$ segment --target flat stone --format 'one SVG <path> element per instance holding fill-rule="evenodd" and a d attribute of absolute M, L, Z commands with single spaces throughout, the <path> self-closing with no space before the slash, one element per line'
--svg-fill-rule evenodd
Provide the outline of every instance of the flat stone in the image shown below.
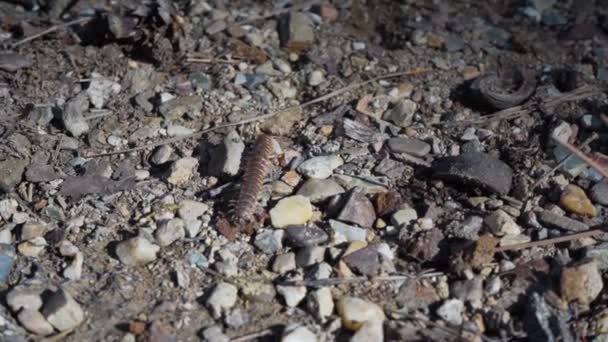
<path fill-rule="evenodd" d="M 157 259 L 156 253 L 160 250 L 160 247 L 152 243 L 143 237 L 135 237 L 119 243 L 116 248 L 116 253 L 119 259 L 123 264 L 132 266 L 139 265 L 144 265 Z"/>
<path fill-rule="evenodd" d="M 297 12 L 293 12 L 280 17 L 278 31 L 281 46 L 287 48 L 291 51 L 301 51 L 311 47 L 315 40 L 314 24 L 310 18 L 305 13 Z"/>
<path fill-rule="evenodd" d="M 77 280 L 81 278 L 84 260 L 84 256 L 83 256 L 82 252 L 77 252 L 73 259 L 71 261 L 69 265 L 65 268 L 63 272 L 63 276 L 67 279 L 72 280 Z"/>
<path fill-rule="evenodd" d="M 590 259 L 596 259 L 599 270 L 603 271 L 608 269 L 608 242 L 605 242 L 598 245 L 587 246 L 585 249 L 584 256 Z"/>
<path fill-rule="evenodd" d="M 334 309 L 334 304 L 332 295 L 329 287 L 323 287 L 316 290 L 310 292 L 307 296 L 307 300 L 306 304 L 308 312 L 314 316 L 317 320 L 321 322 L 325 322 L 332 314 Z"/>
<path fill-rule="evenodd" d="M 98 77 L 92 77 L 89 86 L 86 90 L 88 96 L 91 103 L 95 108 L 100 109 L 104 107 L 104 105 L 111 96 L 118 94 L 121 90 L 121 85 L 118 83 L 106 78 Z"/>
<path fill-rule="evenodd" d="M 325 179 L 329 177 L 333 174 L 334 169 L 340 167 L 344 162 L 340 156 L 336 155 L 328 155 L 326 156 L 319 156 L 311 158 L 301 163 L 297 168 L 298 171 L 307 177 L 312 178 L 321 179 Z"/>
<path fill-rule="evenodd" d="M 301 326 L 289 331 L 281 338 L 281 342 L 316 342 L 317 340 L 316 335 L 305 327 Z"/>
<path fill-rule="evenodd" d="M 416 210 L 412 208 L 405 208 L 407 209 L 402 209 L 395 212 L 391 216 L 391 223 L 397 227 L 402 227 L 408 225 L 418 219 L 418 216 Z"/>
<path fill-rule="evenodd" d="M 346 296 L 339 299 L 336 304 L 337 311 L 342 321 L 343 326 L 350 331 L 358 331 L 364 323 L 370 321 L 376 321 L 383 322 L 386 317 L 382 308 L 376 304 L 359 298 Z"/>
<path fill-rule="evenodd" d="M 448 181 L 452 181 L 464 185 L 469 185 L 478 186 L 486 190 L 503 195 L 507 195 L 511 188 L 513 172 L 511 168 L 505 163 L 486 154 L 478 152 L 471 152 L 453 157 L 445 157 L 437 159 L 432 163 L 432 168 L 434 172 L 434 177 Z"/>
<path fill-rule="evenodd" d="M 195 170 L 198 165 L 198 159 L 189 157 L 177 160 L 173 163 L 168 173 L 166 178 L 168 183 L 178 186 L 185 185 L 191 178 Z"/>
<path fill-rule="evenodd" d="M 272 271 L 276 273 L 283 274 L 296 269 L 296 265 L 295 254 L 290 252 L 290 253 L 281 254 L 276 257 L 273 263 L 272 267 Z"/>
<path fill-rule="evenodd" d="M 566 267 L 562 271 L 560 281 L 560 286 L 562 298 L 567 302 L 576 301 L 582 305 L 586 306 L 596 299 L 603 289 L 603 283 L 601 274 L 599 271 L 597 261 L 590 259 L 586 259 L 576 264 Z"/>
<path fill-rule="evenodd" d="M 257 233 L 254 241 L 254 245 L 266 254 L 273 254 L 283 248 L 282 241 L 283 231 L 279 230 L 278 231 L 266 230 L 262 230 Z"/>
<path fill-rule="evenodd" d="M 589 226 L 579 221 L 563 216 L 554 213 L 549 211 L 542 211 L 536 213 L 536 217 L 541 224 L 549 228 L 554 228 L 569 231 L 573 231 L 575 232 L 588 230 Z"/>
<path fill-rule="evenodd" d="M 604 182 L 599 182 L 592 187 L 590 191 L 590 196 L 592 200 L 602 205 L 608 205 L 608 183 Z"/>
<path fill-rule="evenodd" d="M 0 190 L 5 192 L 9 192 L 22 181 L 23 176 L 25 169 L 28 165 L 28 161 L 24 159 L 9 157 L 0 162 Z"/>
<path fill-rule="evenodd" d="M 286 237 L 290 243 L 296 247 L 302 247 L 313 246 L 321 244 L 328 240 L 328 236 L 326 232 L 319 228 L 315 227 L 311 227 L 296 225 L 298 226 L 290 226 L 285 229 Z"/>
<path fill-rule="evenodd" d="M 383 193 L 388 191 L 387 183 L 389 182 L 384 183 L 379 180 L 383 177 L 356 177 L 345 175 L 335 175 L 331 178 L 335 181 L 346 190 L 350 190 L 356 187 L 361 188 L 367 194 Z"/>
<path fill-rule="evenodd" d="M 413 121 L 414 115 L 417 111 L 418 107 L 417 103 L 409 99 L 402 99 L 396 103 L 394 107 L 386 112 L 383 117 L 384 120 L 391 121 L 396 125 L 400 127 L 405 128 L 411 126 Z"/>
<path fill-rule="evenodd" d="M 230 277 L 237 276 L 239 271 L 238 264 L 238 258 L 227 248 L 223 248 L 217 252 L 216 259 L 217 259 L 214 265 L 215 269 L 222 274 Z"/>
<path fill-rule="evenodd" d="M 49 293 L 45 300 L 44 305 L 41 312 L 49 323 L 59 331 L 68 331 L 80 325 L 84 320 L 84 312 L 80 306 L 65 289 L 60 288 L 57 291 Z"/>
<path fill-rule="evenodd" d="M 413 155 L 419 157 L 423 157 L 428 154 L 431 150 L 431 146 L 424 142 L 416 139 L 401 137 L 396 137 L 388 140 L 387 145 L 390 150 L 395 153 L 405 153 Z"/>
<path fill-rule="evenodd" d="M 174 98 L 162 103 L 159 108 L 160 114 L 165 118 L 171 120 L 175 120 L 181 118 L 184 114 L 188 113 L 195 117 L 199 115 L 203 107 L 202 98 L 198 95 L 193 95 L 184 97 Z"/>
<path fill-rule="evenodd" d="M 307 197 L 311 202 L 316 204 L 336 195 L 338 195 L 345 192 L 344 188 L 332 179 L 317 179 L 311 178 L 304 182 L 304 183 L 297 192 L 297 194 Z"/>
<path fill-rule="evenodd" d="M 63 112 L 62 111 L 61 119 L 62 123 L 65 128 L 72 136 L 77 137 L 89 132 L 90 128 L 87 121 L 84 117 L 84 112 L 88 110 L 89 104 L 89 100 L 85 92 L 81 92 L 80 94 L 68 101 Z"/>
<path fill-rule="evenodd" d="M 340 235 L 344 237 L 348 241 L 355 241 L 359 240 L 361 241 L 365 241 L 367 236 L 367 232 L 365 229 L 345 224 L 339 221 L 329 219 L 329 223 L 331 228 L 335 233 Z"/>
<path fill-rule="evenodd" d="M 458 326 L 462 324 L 463 320 L 462 316 L 464 309 L 464 304 L 461 300 L 457 299 L 449 299 L 444 302 L 437 310 L 436 312 L 439 317 L 451 325 Z"/>
<path fill-rule="evenodd" d="M 43 182 L 49 182 L 61 177 L 58 174 L 51 165 L 44 164 L 38 163 L 31 163 L 27 168 L 25 175 L 26 180 L 30 182 L 38 183 Z"/>
<path fill-rule="evenodd" d="M 354 189 L 348 197 L 344 206 L 337 217 L 338 220 L 355 224 L 365 228 L 371 228 L 376 220 L 376 216 L 374 206 L 364 193 L 358 189 Z"/>
<path fill-rule="evenodd" d="M 213 289 L 210 294 L 206 301 L 206 305 L 210 311 L 213 317 L 217 319 L 221 317 L 221 315 L 231 309 L 235 305 L 238 298 L 238 288 L 232 284 L 221 282 L 219 282 Z"/>
<path fill-rule="evenodd" d="M 474 309 L 479 309 L 482 307 L 483 291 L 483 280 L 480 276 L 473 278 L 474 279 L 452 282 L 450 289 L 451 295 L 465 303 L 467 303 Z"/>
<path fill-rule="evenodd" d="M 40 295 L 44 289 L 38 287 L 32 286 L 15 286 L 6 296 L 6 301 L 8 305 L 13 312 L 19 312 L 21 309 L 33 311 L 39 310 L 43 304 L 42 299 Z"/>
<path fill-rule="evenodd" d="M 179 203 L 178 213 L 179 217 L 186 221 L 194 220 L 200 217 L 204 214 L 209 210 L 209 206 L 204 203 L 192 200 L 184 200 Z"/>
<path fill-rule="evenodd" d="M 26 223 L 22 226 L 21 235 L 21 240 L 30 240 L 39 237 L 43 236 L 47 232 L 48 228 L 46 224 L 41 223 L 32 221 Z"/>
<path fill-rule="evenodd" d="M 307 292 L 307 288 L 304 286 L 290 286 L 276 285 L 276 291 L 283 296 L 286 305 L 291 308 L 297 307 L 300 303 L 306 296 Z"/>
<path fill-rule="evenodd" d="M 158 242 L 160 246 L 168 246 L 177 241 L 185 238 L 185 225 L 182 219 L 174 218 L 176 219 L 165 220 L 161 221 L 159 226 L 155 232 L 155 237 Z"/>
<path fill-rule="evenodd" d="M 269 212 L 273 227 L 278 228 L 284 228 L 291 225 L 299 225 L 304 224 L 311 220 L 313 215 L 313 210 L 310 201 L 307 197 L 300 195 L 295 195 L 281 199 Z"/>
<path fill-rule="evenodd" d="M 15 199 L 9 198 L 1 201 L 0 202 L 0 217 L 5 221 L 9 221 L 13 215 L 17 213 L 18 205 L 19 207 L 18 203 Z"/>
<path fill-rule="evenodd" d="M 205 341 L 210 342 L 229 342 L 230 338 L 226 335 L 223 332 L 221 326 L 217 325 L 213 325 L 213 326 L 208 327 L 203 330 L 202 335 Z"/>
<path fill-rule="evenodd" d="M 305 248 L 300 249 L 296 255 L 295 261 L 298 267 L 307 267 L 324 261 L 326 249 L 325 247 L 315 246 L 303 247 Z"/>
<path fill-rule="evenodd" d="M 27 330 L 37 335 L 44 336 L 50 335 L 54 330 L 53 326 L 51 325 L 39 311 L 35 310 L 24 310 L 19 313 L 17 317 L 19 321 L 23 326 Z"/>
<path fill-rule="evenodd" d="M 521 227 L 515 222 L 513 218 L 502 209 L 498 209 L 487 216 L 483 221 L 493 234 L 497 236 L 513 235 L 517 235 L 521 234 Z"/>

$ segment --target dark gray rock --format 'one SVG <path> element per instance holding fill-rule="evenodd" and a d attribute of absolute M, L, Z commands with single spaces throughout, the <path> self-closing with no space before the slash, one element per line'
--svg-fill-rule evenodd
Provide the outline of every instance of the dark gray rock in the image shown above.
<path fill-rule="evenodd" d="M 432 168 L 434 172 L 434 177 L 464 185 L 470 185 L 477 186 L 489 191 L 503 195 L 508 194 L 511 188 L 513 172 L 511 168 L 506 164 L 498 159 L 486 154 L 477 152 L 472 152 L 453 157 L 446 157 L 435 160 L 432 164 Z"/>
<path fill-rule="evenodd" d="M 388 140 L 387 145 L 390 150 L 395 153 L 407 153 L 418 157 L 422 157 L 428 154 L 431 150 L 431 146 L 428 144 L 420 140 L 402 137 L 396 137 Z"/>
<path fill-rule="evenodd" d="M 608 184 L 604 182 L 599 182 L 592 187 L 590 191 L 590 196 L 592 200 L 600 204 L 604 205 L 608 205 Z"/>
<path fill-rule="evenodd" d="M 290 243 L 296 247 L 301 247 L 314 246 L 323 243 L 328 240 L 328 236 L 326 232 L 319 228 L 314 227 L 298 226 L 290 226 L 285 229 L 286 237 Z"/>
<path fill-rule="evenodd" d="M 25 169 L 28 165 L 28 161 L 24 159 L 10 157 L 0 162 L 0 189 L 6 192 L 10 192 L 13 188 L 21 182 Z"/>
<path fill-rule="evenodd" d="M 571 231 L 584 231 L 589 229 L 589 226 L 583 223 L 573 219 L 553 213 L 549 211 L 543 211 L 536 214 L 537 219 L 539 223 L 549 228 L 554 228 L 562 230 Z"/>

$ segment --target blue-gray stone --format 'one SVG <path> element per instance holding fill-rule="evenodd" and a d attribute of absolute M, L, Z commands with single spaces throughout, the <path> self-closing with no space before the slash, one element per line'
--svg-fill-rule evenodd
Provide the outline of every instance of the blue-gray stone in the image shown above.
<path fill-rule="evenodd" d="M 7 281 L 16 259 L 16 252 L 14 246 L 7 244 L 0 244 L 0 284 L 4 283 Z"/>

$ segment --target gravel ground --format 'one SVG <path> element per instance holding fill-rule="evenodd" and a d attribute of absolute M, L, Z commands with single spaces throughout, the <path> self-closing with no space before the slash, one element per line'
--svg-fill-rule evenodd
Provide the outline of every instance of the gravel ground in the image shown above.
<path fill-rule="evenodd" d="M 243 341 L 608 341 L 608 295 L 603 287 L 608 268 L 608 237 L 602 225 L 608 210 L 608 96 L 608 6 L 602 1 L 529 0 L 507 1 L 344 0 L 301 2 L 292 1 L 164 0 L 111 1 L 17 0 L 0 3 L 0 341 Z"/>

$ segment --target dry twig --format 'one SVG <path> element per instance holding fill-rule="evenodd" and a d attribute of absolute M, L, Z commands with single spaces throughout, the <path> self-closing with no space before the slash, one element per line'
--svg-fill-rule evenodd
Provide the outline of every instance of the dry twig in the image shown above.
<path fill-rule="evenodd" d="M 128 149 L 118 151 L 88 155 L 87 158 L 97 158 L 134 152 L 159 146 L 170 144 L 189 139 L 199 137 L 205 134 L 219 129 L 243 125 L 248 123 L 257 122 L 269 119 L 283 112 L 300 108 L 304 108 L 337 96 L 366 85 L 384 79 L 416 75 L 428 72 L 430 68 L 417 68 L 409 71 L 393 73 L 376 77 L 369 80 L 356 83 L 350 85 L 314 99 L 299 105 L 283 108 L 264 115 L 247 118 L 238 122 L 223 124 L 187 135 L 173 138 Z"/>
<path fill-rule="evenodd" d="M 598 172 L 605 178 L 608 178 L 608 172 L 600 165 L 596 162 L 590 158 L 583 152 L 575 146 L 570 143 L 559 138 L 555 136 L 552 136 L 552 139 L 560 145 L 567 149 L 571 153 L 583 161 Z"/>
<path fill-rule="evenodd" d="M 94 17 L 82 17 L 84 18 L 79 18 L 65 23 L 59 24 L 54 25 L 47 29 L 31 36 L 21 39 L 10 46 L 14 48 L 33 40 L 64 28 L 86 22 L 92 19 Z"/>
<path fill-rule="evenodd" d="M 566 235 L 558 237 L 529 242 L 510 245 L 497 247 L 496 252 L 512 251 L 517 250 L 535 247 L 539 247 L 553 245 L 559 243 L 571 241 L 583 238 L 595 236 L 606 232 L 603 228 L 598 228 Z"/>

